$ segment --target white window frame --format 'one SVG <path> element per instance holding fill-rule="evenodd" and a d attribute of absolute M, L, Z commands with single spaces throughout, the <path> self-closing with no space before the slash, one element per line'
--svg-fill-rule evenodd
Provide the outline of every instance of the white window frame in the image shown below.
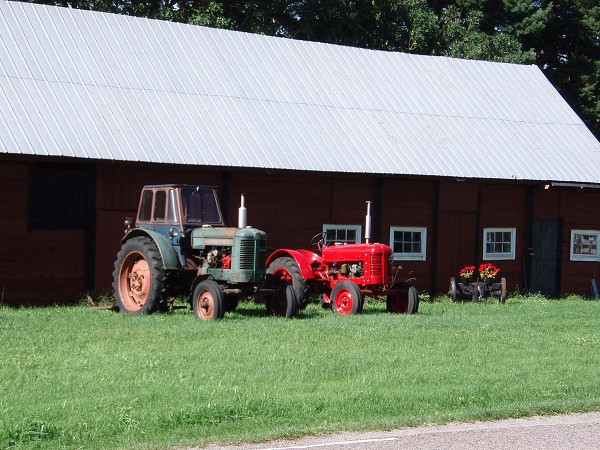
<path fill-rule="evenodd" d="M 515 260 L 516 256 L 516 241 L 517 237 L 516 228 L 504 228 L 491 227 L 483 229 L 483 260 Z M 507 232 L 511 233 L 511 251 L 509 252 L 493 253 L 495 252 L 487 252 L 487 239 L 488 233 L 495 233 L 497 232 L 505 233 Z"/>
<path fill-rule="evenodd" d="M 398 261 L 403 260 L 426 261 L 427 241 L 427 227 L 410 227 L 390 226 L 390 246 L 394 251 L 394 232 L 421 232 L 421 252 L 406 253 L 402 252 L 394 252 L 392 256 L 394 260 Z"/>
<path fill-rule="evenodd" d="M 590 230 L 572 229 L 570 239 L 570 261 L 600 261 L 600 256 L 598 253 L 599 247 L 598 242 L 600 239 L 600 230 Z M 581 234 L 590 235 L 595 235 L 596 254 L 590 253 L 574 253 L 574 240 L 576 234 L 583 235 Z"/>
<path fill-rule="evenodd" d="M 355 242 L 347 242 L 350 243 L 361 243 L 362 229 L 361 225 L 351 224 L 323 224 L 323 232 L 325 232 L 329 229 L 338 230 L 351 230 L 355 231 L 356 235 Z M 330 235 L 327 238 L 329 244 L 331 244 L 339 241 L 332 240 Z"/>

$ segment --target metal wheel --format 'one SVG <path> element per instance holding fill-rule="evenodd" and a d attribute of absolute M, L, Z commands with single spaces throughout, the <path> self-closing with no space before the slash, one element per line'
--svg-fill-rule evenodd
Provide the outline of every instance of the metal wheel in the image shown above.
<path fill-rule="evenodd" d="M 164 291 L 166 276 L 161 257 L 157 247 L 153 240 L 148 237 L 136 237 L 125 242 L 118 254 L 113 275 L 113 285 L 116 302 L 120 311 L 129 313 L 140 314 L 151 313 L 166 306 Z"/>
<path fill-rule="evenodd" d="M 450 286 L 448 294 L 451 298 L 451 302 L 456 302 L 458 296 L 457 285 L 456 281 L 454 277 L 450 277 Z"/>
<path fill-rule="evenodd" d="M 478 282 L 474 284 L 474 287 L 472 295 L 472 302 L 478 302 L 484 298 L 485 294 L 485 283 L 482 282 Z"/>
<path fill-rule="evenodd" d="M 196 317 L 202 320 L 217 320 L 222 318 L 224 314 L 224 295 L 219 285 L 213 280 L 208 279 L 199 283 L 194 290 L 192 298 L 192 308 Z"/>
<path fill-rule="evenodd" d="M 506 278 L 501 278 L 501 290 L 499 300 L 500 303 L 505 303 L 507 298 L 507 287 Z"/>
<path fill-rule="evenodd" d="M 419 304 L 418 293 L 415 287 L 407 283 L 398 283 L 389 288 L 386 303 L 387 311 L 392 313 L 405 314 L 413 314 L 417 312 Z"/>
<path fill-rule="evenodd" d="M 358 285 L 357 284 L 347 280 L 343 280 L 335 285 L 331 293 L 331 298 L 332 312 L 345 315 L 350 314 L 356 314 L 361 310 L 362 294 Z"/>
<path fill-rule="evenodd" d="M 411 286 L 409 290 L 409 298 L 411 295 L 414 299 L 414 306 L 412 312 L 412 314 L 416 314 L 418 312 L 420 301 L 417 289 L 413 286 Z"/>

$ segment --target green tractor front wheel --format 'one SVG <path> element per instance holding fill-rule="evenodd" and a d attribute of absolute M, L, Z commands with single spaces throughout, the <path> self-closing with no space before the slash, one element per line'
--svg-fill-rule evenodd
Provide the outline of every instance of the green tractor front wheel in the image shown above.
<path fill-rule="evenodd" d="M 192 297 L 192 308 L 196 317 L 202 320 L 217 320 L 223 318 L 225 311 L 225 301 L 223 292 L 217 282 L 211 279 L 207 279 L 200 282 L 195 288 Z"/>

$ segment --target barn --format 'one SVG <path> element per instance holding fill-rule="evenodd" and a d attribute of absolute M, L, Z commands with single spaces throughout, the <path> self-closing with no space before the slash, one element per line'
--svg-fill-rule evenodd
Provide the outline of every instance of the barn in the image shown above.
<path fill-rule="evenodd" d="M 405 277 L 421 290 L 435 294 L 447 291 L 449 279 L 463 266 L 492 261 L 507 279 L 509 289 L 539 291 L 551 297 L 569 293 L 590 294 L 590 281 L 597 273 L 600 230 L 600 144 L 537 67 L 377 51 L 291 40 L 132 17 L 2 0 L 0 9 L 0 301 L 5 304 L 51 304 L 80 298 L 84 293 L 111 294 L 112 267 L 124 228 L 123 218 L 134 215 L 143 184 L 184 183 L 217 186 L 225 218 L 234 225 L 241 192 L 245 192 L 249 224 L 268 232 L 269 248 L 304 248 L 319 231 L 327 230 L 340 242 L 360 241 L 367 201 L 372 201 L 373 240 L 390 245 Z"/>

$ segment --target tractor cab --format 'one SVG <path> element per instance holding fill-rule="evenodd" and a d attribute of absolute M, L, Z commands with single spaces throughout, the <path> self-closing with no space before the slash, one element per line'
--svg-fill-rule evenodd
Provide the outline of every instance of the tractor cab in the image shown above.
<path fill-rule="evenodd" d="M 217 199 L 215 189 L 211 187 L 187 185 L 149 185 L 144 187 L 141 195 L 136 222 L 136 227 L 144 229 L 150 229 L 165 235 L 184 235 L 192 229 L 199 227 L 223 227 L 224 223 Z"/>

